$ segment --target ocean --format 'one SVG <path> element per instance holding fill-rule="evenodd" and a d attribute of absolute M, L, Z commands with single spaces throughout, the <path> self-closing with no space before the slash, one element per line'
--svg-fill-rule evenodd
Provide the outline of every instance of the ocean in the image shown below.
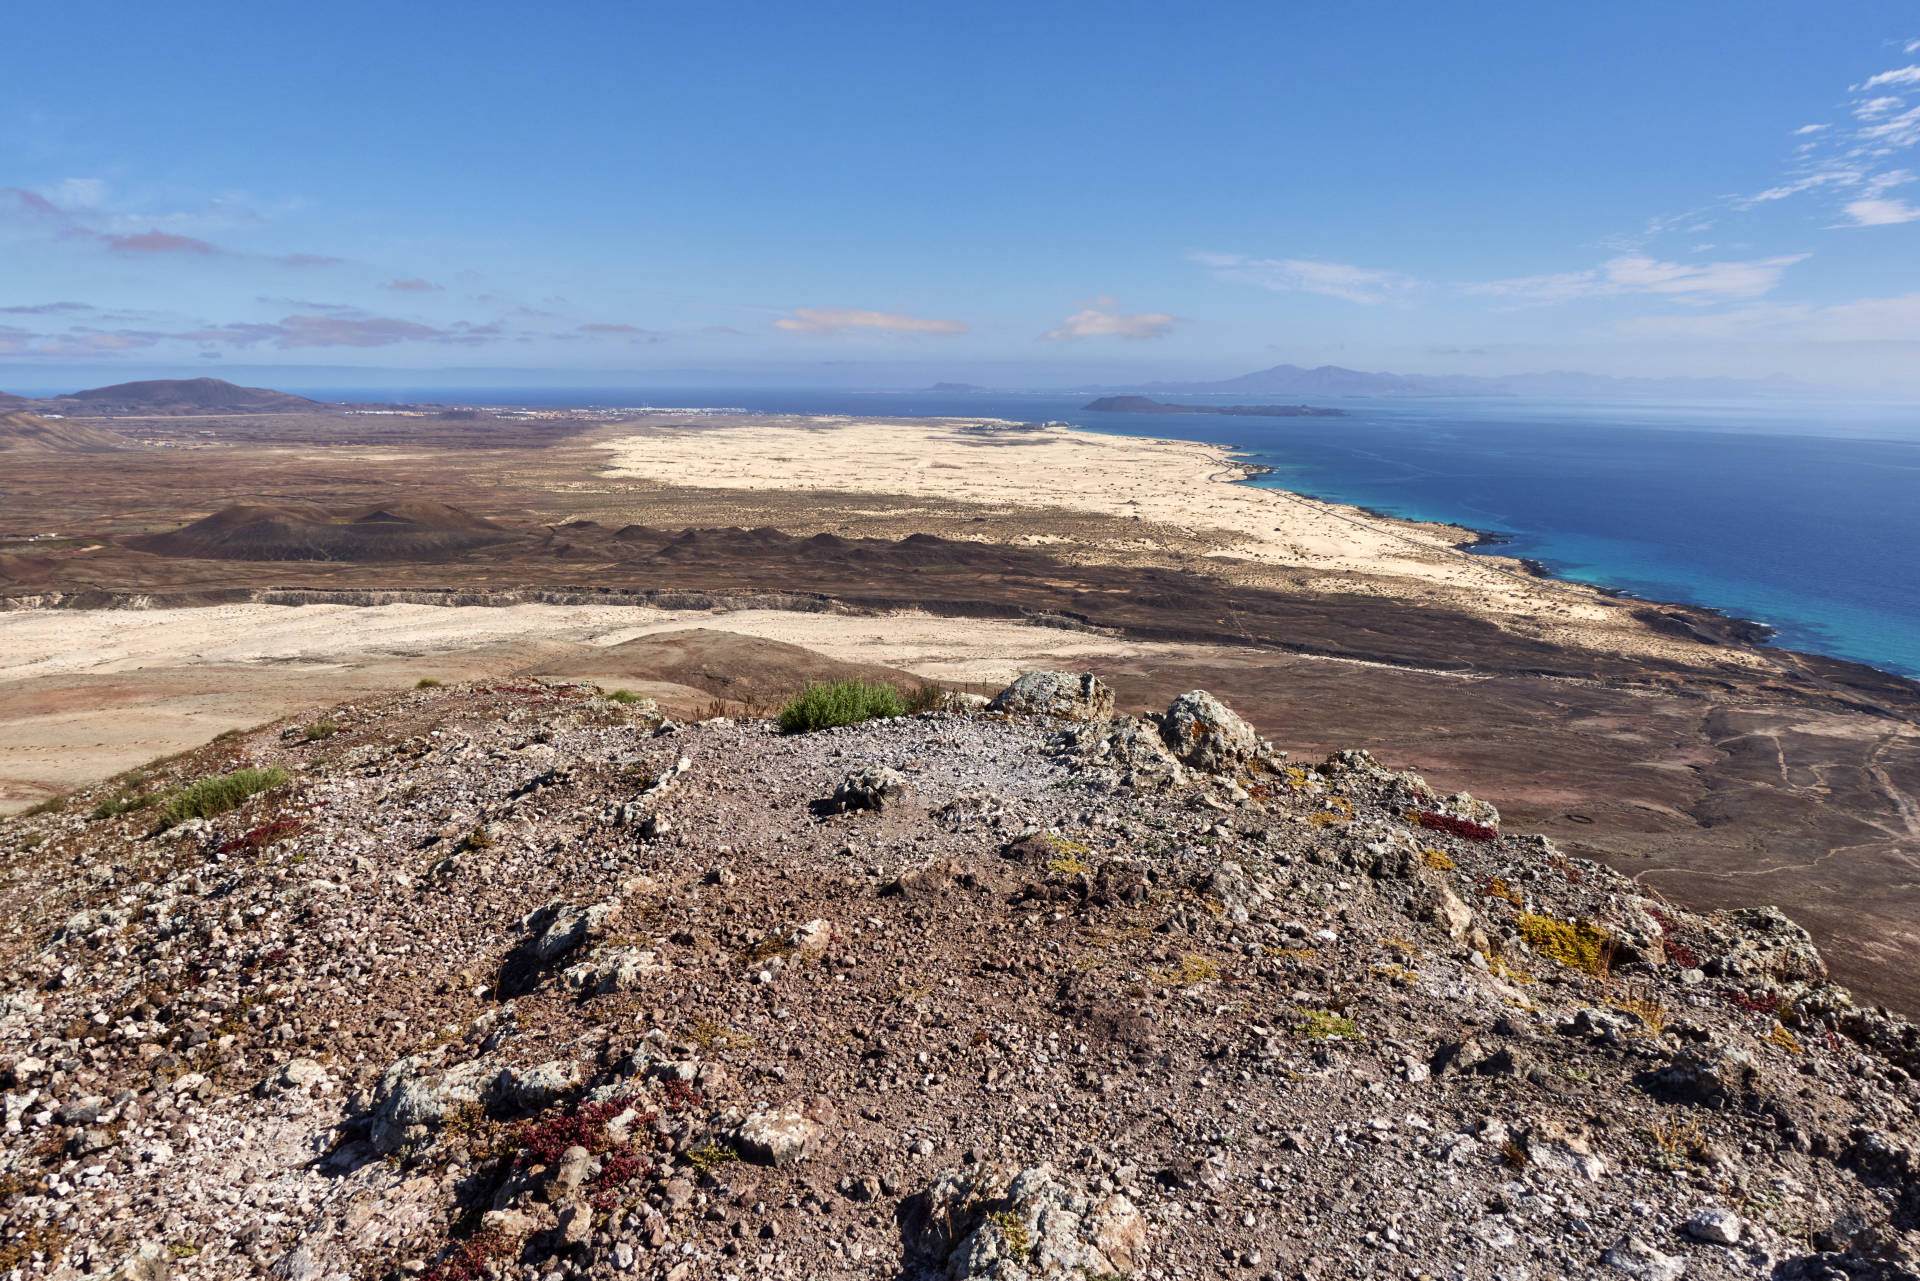
<path fill-rule="evenodd" d="M 1920 679 L 1920 407 L 1790 401 L 1570 403 L 1491 398 L 1315 400 L 1348 413 L 1337 419 L 1098 413 L 1082 409 L 1091 396 L 688 389 L 420 391 L 410 397 L 459 403 L 730 407 L 759 411 L 912 416 L 979 416 L 1068 422 L 1104 432 L 1216 442 L 1274 470 L 1254 482 L 1404 517 L 1458 524 L 1499 536 L 1487 551 L 1530 558 L 1554 574 L 1646 598 L 1708 607 L 1769 625 L 1779 646 L 1841 657 Z M 1259 398 L 1167 397 L 1185 403 L 1259 403 Z"/>

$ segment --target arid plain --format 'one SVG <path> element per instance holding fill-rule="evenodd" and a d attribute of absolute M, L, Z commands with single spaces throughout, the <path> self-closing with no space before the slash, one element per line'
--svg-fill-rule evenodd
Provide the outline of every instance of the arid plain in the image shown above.
<path fill-rule="evenodd" d="M 806 680 L 852 671 L 905 674 L 981 689 L 1037 665 L 1097 670 L 1136 709 L 1196 686 L 1215 690 L 1281 746 L 1304 755 L 1353 746 L 1496 802 L 1511 824 L 1608 862 L 1691 907 L 1776 902 L 1813 929 L 1840 978 L 1870 998 L 1920 1009 L 1920 987 L 1893 963 L 1920 942 L 1920 689 L 1865 668 L 1757 647 L 1750 629 L 1701 611 L 1647 604 L 1533 576 L 1519 563 L 1463 551 L 1468 531 L 1394 521 L 1247 484 L 1234 459 L 1202 446 L 963 420 L 874 421 L 691 414 L 367 414 L 296 412 L 64 419 L 55 439 L 14 437 L 0 475 L 0 802 L 13 809 L 234 728 L 425 679 L 579 676 L 656 695 L 679 715 L 761 709 Z"/>

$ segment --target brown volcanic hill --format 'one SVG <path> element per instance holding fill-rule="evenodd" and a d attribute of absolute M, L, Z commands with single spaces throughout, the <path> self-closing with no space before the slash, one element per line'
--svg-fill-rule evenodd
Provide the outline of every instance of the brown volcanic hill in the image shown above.
<path fill-rule="evenodd" d="M 52 452 L 103 452 L 133 447 L 135 442 L 115 432 L 65 421 L 50 421 L 29 413 L 0 413 L 0 451 L 19 449 Z"/>
<path fill-rule="evenodd" d="M 9 393 L 0 392 L 0 410 L 30 404 L 28 398 L 23 397 Z"/>
<path fill-rule="evenodd" d="M 41 403 L 95 413 L 146 413 L 173 414 L 211 412 L 281 412 L 317 409 L 318 403 L 306 398 L 269 389 L 242 387 L 213 377 L 182 380 L 160 380 L 138 381 L 79 391 Z"/>
<path fill-rule="evenodd" d="M 505 532 L 502 526 L 458 508 L 432 500 L 409 499 L 362 508 L 348 514 L 346 519 L 357 524 L 402 526 L 409 525 L 443 529 L 457 529 L 473 531 Z"/>
<path fill-rule="evenodd" d="M 436 561 L 513 538 L 511 531 L 470 513 L 429 500 L 411 500 L 358 510 L 340 518 L 313 504 L 237 505 L 222 510 L 173 532 L 127 538 L 125 546 L 165 556 L 262 561 Z"/>
<path fill-rule="evenodd" d="M 784 642 L 706 628 L 691 628 L 653 634 L 568 656 L 566 660 L 536 665 L 528 670 L 549 675 L 562 672 L 570 678 L 590 677 L 599 682 L 637 682 L 644 686 L 669 685 L 701 690 L 717 698 L 752 706 L 768 706 L 810 685 L 855 678 L 909 689 L 924 682 L 919 678 L 894 668 L 835 659 L 817 651 Z"/>
<path fill-rule="evenodd" d="M 1915 1166 L 1920 1029 L 1836 988 L 1806 934 L 1773 908 L 1694 913 L 1363 752 L 1289 761 L 1199 690 L 1144 719 L 1123 715 L 1093 675 L 1030 673 L 992 705 L 791 735 L 760 719 L 669 726 L 656 710 L 538 681 L 436 688 L 310 710 L 0 821 L 0 1074 L 13 1118 L 0 1141 L 0 1237 L 11 1278 L 571 1278 L 575 1281 L 1034 1279 L 1582 1276 L 1657 1281 L 1913 1281 L 1920 1222 Z"/>

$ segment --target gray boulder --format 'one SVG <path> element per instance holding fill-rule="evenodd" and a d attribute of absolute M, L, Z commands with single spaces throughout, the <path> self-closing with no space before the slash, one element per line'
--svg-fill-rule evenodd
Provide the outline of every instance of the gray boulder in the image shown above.
<path fill-rule="evenodd" d="M 1131 1275 L 1143 1260 L 1147 1225 L 1139 1210 L 1123 1195 L 1101 1199 L 1074 1191 L 1047 1165 L 1012 1172 L 985 1165 L 942 1172 L 913 1209 L 912 1244 L 952 1281 L 990 1278 L 994 1281 L 1016 1281 L 1106 1275 Z"/>
<path fill-rule="evenodd" d="M 582 907 L 560 900 L 554 900 L 529 915 L 521 922 L 523 930 L 531 936 L 534 954 L 542 962 L 549 962 L 572 950 L 587 940 L 604 934 L 618 912 L 618 905 L 611 902 Z"/>
<path fill-rule="evenodd" d="M 906 794 L 907 780 L 900 771 L 887 766 L 867 766 L 849 773 L 836 788 L 832 800 L 833 807 L 842 812 L 865 809 L 881 811 L 900 802 Z"/>
<path fill-rule="evenodd" d="M 376 1152 L 383 1154 L 394 1152 L 410 1141 L 419 1141 L 442 1126 L 450 1113 L 463 1105 L 484 1106 L 501 1071 L 498 1065 L 481 1058 L 446 1069 L 439 1068 L 434 1055 L 415 1055 L 400 1059 L 387 1069 L 374 1090 L 370 1139 Z"/>
<path fill-rule="evenodd" d="M 735 1130 L 732 1136 L 734 1145 L 744 1158 L 761 1164 L 782 1167 L 795 1163 L 811 1153 L 823 1128 L 796 1106 L 790 1105 L 748 1115 Z"/>
<path fill-rule="evenodd" d="M 1230 773 L 1260 750 L 1260 742 L 1252 727 L 1206 691 L 1196 690 L 1178 696 L 1169 707 L 1161 723 L 1162 736 L 1172 753 L 1185 765 L 1209 773 Z"/>
<path fill-rule="evenodd" d="M 1114 695 L 1109 687 L 1089 673 L 1076 675 L 1054 671 L 1035 671 L 1023 674 L 988 703 L 988 711 L 1016 715 L 1031 715 L 1090 721 L 1104 721 L 1113 717 Z"/>

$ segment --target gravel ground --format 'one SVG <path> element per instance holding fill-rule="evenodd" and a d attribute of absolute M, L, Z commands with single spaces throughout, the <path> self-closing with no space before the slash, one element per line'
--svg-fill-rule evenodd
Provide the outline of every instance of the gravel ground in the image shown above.
<path fill-rule="evenodd" d="M 1312 766 L 1286 762 L 1212 699 L 1187 695 L 1159 720 L 1114 719 L 1098 682 L 1025 680 L 1004 701 L 792 736 L 763 721 L 677 725 L 578 685 L 451 686 L 347 706 L 222 741 L 0 824 L 0 1087 L 0 1277 L 526 1278 L 1138 1278 L 1911 1276 L 1920 1239 L 1913 1145 L 1920 1032 L 1834 989 L 1804 933 L 1770 909 L 1698 917 L 1645 897 L 1626 878 L 1499 827 L 1492 808 L 1345 752 Z M 189 817 L 178 789 L 243 767 L 285 772 L 231 811 Z"/>

